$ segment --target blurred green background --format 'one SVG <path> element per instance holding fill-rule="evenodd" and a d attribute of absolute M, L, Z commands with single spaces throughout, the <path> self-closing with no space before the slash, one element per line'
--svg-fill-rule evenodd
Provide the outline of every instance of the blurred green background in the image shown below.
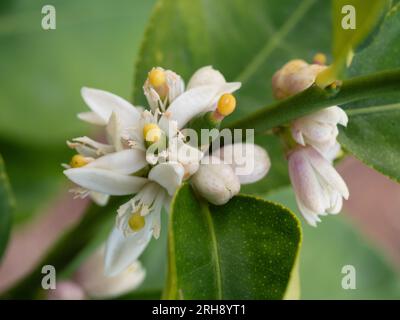
<path fill-rule="evenodd" d="M 107 0 L 58 0 L 50 1 L 57 9 L 57 30 L 44 31 L 41 27 L 41 7 L 49 2 L 25 0 L 8 1 L 2 0 L 0 4 L 0 153 L 3 155 L 17 202 L 14 218 L 14 226 L 25 222 L 34 215 L 40 214 L 53 197 L 66 191 L 68 184 L 62 173 L 60 163 L 68 161 L 72 153 L 66 146 L 65 141 L 72 137 L 95 134 L 90 127 L 77 120 L 76 113 L 87 109 L 80 96 L 80 87 L 87 86 L 108 90 L 128 99 L 132 96 L 132 85 L 134 64 L 146 24 L 155 1 L 151 0 Z M 398 277 L 394 270 L 386 261 L 382 253 L 375 249 L 347 221 L 345 216 L 331 218 L 317 229 L 305 226 L 301 265 L 302 287 L 302 298 L 329 298 L 400 298 L 400 291 Z M 149 261 L 148 279 L 141 290 L 162 288 L 163 280 L 162 274 L 165 251 L 161 250 L 165 245 L 165 237 L 157 243 L 153 243 L 149 250 L 155 250 L 153 254 L 147 252 L 144 259 Z M 341 266 L 353 263 L 359 271 L 358 290 L 343 290 L 340 285 L 342 276 Z M 296 210 L 291 192 L 284 190 L 268 197 L 274 200 L 279 200 Z M 156 260 L 146 258 L 156 255 Z"/>

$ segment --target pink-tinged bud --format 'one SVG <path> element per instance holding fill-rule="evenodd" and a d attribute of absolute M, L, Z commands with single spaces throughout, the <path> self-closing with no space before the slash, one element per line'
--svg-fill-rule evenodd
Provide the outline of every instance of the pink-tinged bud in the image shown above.
<path fill-rule="evenodd" d="M 240 182 L 238 178 L 235 174 L 231 166 L 222 162 L 220 158 L 209 156 L 211 157 L 204 158 L 199 168 L 192 178 L 192 182 L 193 186 L 198 193 L 211 203 L 217 205 L 221 205 L 226 203 L 234 196 L 240 192 Z"/>
<path fill-rule="evenodd" d="M 296 94 L 305 90 L 315 83 L 315 80 L 319 72 L 326 69 L 326 66 L 314 64 L 309 65 L 305 61 L 301 60 L 292 60 L 286 64 L 279 70 L 275 73 L 272 79 L 272 84 L 273 94 L 276 99 L 284 99 Z"/>
<path fill-rule="evenodd" d="M 315 226 L 320 220 L 319 215 L 335 214 L 339 213 L 342 207 L 343 199 L 348 199 L 349 192 L 345 182 L 334 168 L 331 163 L 312 147 L 299 147 L 294 150 L 288 155 L 289 169 L 289 174 L 294 190 L 299 210 L 310 225 Z"/>
<path fill-rule="evenodd" d="M 86 299 L 86 295 L 82 287 L 78 284 L 72 281 L 61 281 L 56 284 L 56 289 L 52 290 L 48 290 L 47 297 L 48 300 L 82 300 Z"/>
<path fill-rule="evenodd" d="M 304 146 L 308 145 L 312 146 L 319 151 L 324 154 L 336 144 L 336 139 L 339 132 L 336 125 L 340 124 L 346 127 L 348 120 L 346 113 L 339 107 L 333 105 L 332 107 L 326 108 L 304 117 L 297 119 L 291 123 L 291 130 L 293 139 L 299 144 Z"/>

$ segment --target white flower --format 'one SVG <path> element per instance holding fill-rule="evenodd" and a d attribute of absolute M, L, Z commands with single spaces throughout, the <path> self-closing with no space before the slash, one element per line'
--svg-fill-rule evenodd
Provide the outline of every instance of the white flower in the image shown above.
<path fill-rule="evenodd" d="M 259 146 L 247 143 L 236 143 L 236 144 L 224 146 L 223 148 L 214 151 L 212 156 L 208 156 L 202 159 L 200 167 L 192 178 L 192 185 L 197 192 L 211 203 L 217 205 L 221 205 L 226 203 L 234 196 L 239 193 L 241 184 L 253 183 L 263 178 L 269 170 L 270 166 L 270 161 L 267 152 Z"/>
<path fill-rule="evenodd" d="M 106 276 L 104 272 L 104 246 L 94 252 L 78 269 L 73 278 L 76 283 L 80 285 L 88 297 L 93 298 L 110 298 L 119 296 L 132 291 L 139 287 L 143 281 L 146 273 L 139 261 L 135 261 L 124 271 L 113 277 Z"/>
<path fill-rule="evenodd" d="M 208 66 L 194 75 L 189 89 L 184 92 L 184 84 L 181 78 L 171 71 L 158 68 L 152 69 L 143 89 L 153 111 L 144 110 L 140 107 L 135 107 L 125 100 L 111 93 L 96 89 L 82 88 L 82 96 L 92 111 L 78 114 L 79 118 L 88 122 L 104 126 L 107 133 L 107 144 L 96 142 L 86 137 L 74 139 L 67 144 L 78 152 L 64 172 L 66 176 L 81 187 L 74 192 L 81 196 L 89 194 L 100 202 L 106 202 L 100 196 L 121 195 L 133 195 L 132 199 L 119 208 L 115 225 L 106 244 L 104 272 L 110 276 L 115 276 L 133 264 L 146 247 L 152 236 L 158 238 L 160 231 L 160 215 L 163 207 L 167 209 L 175 192 L 185 179 L 189 179 L 199 168 L 199 162 L 204 155 L 197 147 L 186 144 L 184 135 L 179 131 L 190 121 L 206 111 L 215 109 L 220 98 L 225 94 L 233 92 L 240 87 L 241 83 L 227 83 L 221 74 L 217 82 L 214 76 L 204 78 L 204 72 L 219 73 Z M 201 75 L 202 81 L 195 80 Z M 238 192 L 240 188 L 235 188 L 234 193 Z M 234 108 L 230 100 L 230 107 Z"/>
<path fill-rule="evenodd" d="M 288 155 L 289 167 L 289 174 L 296 196 L 296 200 L 300 211 L 308 223 L 314 227 L 320 220 L 319 215 L 336 214 L 340 212 L 342 207 L 343 199 L 348 199 L 349 192 L 345 182 L 334 168 L 331 163 L 312 147 L 308 146 L 306 147 L 299 147 L 295 149 Z"/>
<path fill-rule="evenodd" d="M 339 132 L 337 128 L 337 123 L 347 127 L 348 118 L 345 112 L 339 106 L 332 106 L 295 120 L 291 124 L 291 130 L 294 140 L 302 146 L 309 145 L 320 151 L 321 153 L 325 153 L 335 145 L 337 136 Z"/>

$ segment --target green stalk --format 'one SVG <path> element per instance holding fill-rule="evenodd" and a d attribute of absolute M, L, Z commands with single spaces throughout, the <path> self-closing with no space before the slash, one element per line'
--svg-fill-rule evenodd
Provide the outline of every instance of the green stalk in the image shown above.
<path fill-rule="evenodd" d="M 253 128 L 257 132 L 262 132 L 276 127 L 320 109 L 332 106 L 375 97 L 388 95 L 396 92 L 400 92 L 400 68 L 394 70 L 386 71 L 365 76 L 358 77 L 343 81 L 339 91 L 333 92 L 329 89 L 322 89 L 315 85 L 304 91 L 294 96 L 284 100 L 276 102 L 259 110 L 254 113 L 235 122 L 229 124 L 229 128 L 248 129 Z"/>

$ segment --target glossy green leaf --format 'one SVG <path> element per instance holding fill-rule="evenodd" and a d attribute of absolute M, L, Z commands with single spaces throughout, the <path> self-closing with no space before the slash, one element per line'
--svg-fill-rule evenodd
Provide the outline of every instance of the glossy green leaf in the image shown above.
<path fill-rule="evenodd" d="M 11 189 L 6 172 L 4 162 L 0 154 L 0 262 L 4 252 L 6 248 L 11 228 L 12 220 L 12 213 L 14 205 L 13 195 L 12 197 Z"/>
<path fill-rule="evenodd" d="M 283 2 L 279 0 L 255 0 L 250 2 L 245 0 L 191 0 L 160 0 L 150 20 L 136 65 L 134 83 L 134 104 L 147 105 L 142 87 L 148 72 L 152 67 L 157 65 L 173 70 L 178 73 L 187 81 L 198 68 L 207 65 L 211 65 L 222 72 L 228 81 L 242 81 L 242 88 L 235 93 L 238 105 L 234 113 L 224 120 L 224 125 L 227 126 L 273 101 L 271 86 L 272 75 L 289 60 L 296 58 L 302 58 L 310 61 L 316 52 L 328 52 L 330 47 L 330 5 L 328 1 L 308 0 L 287 0 Z M 263 145 L 276 160 L 267 179 L 254 186 L 244 187 L 245 192 L 264 192 L 288 184 L 287 173 L 278 163 L 282 163 L 283 156 L 279 144 L 271 137 L 259 136 L 256 141 Z"/>
<path fill-rule="evenodd" d="M 346 64 L 350 64 L 354 50 L 369 34 L 377 23 L 383 12 L 388 6 L 391 0 L 332 0 L 332 17 L 333 39 L 333 64 L 325 71 L 320 74 L 317 79 L 317 83 L 323 87 L 335 81 Z"/>
<path fill-rule="evenodd" d="M 300 259 L 301 298 L 306 299 L 398 299 L 400 295 L 400 278 L 395 269 L 382 254 L 380 250 L 371 243 L 364 235 L 357 231 L 357 227 L 346 216 L 344 212 L 338 215 L 332 215 L 322 218 L 322 222 L 315 228 L 310 226 L 301 218 L 303 225 L 303 242 Z M 280 202 L 301 216 L 297 208 L 292 188 L 286 188 L 270 194 L 265 199 Z M 341 284 L 344 276 L 341 269 L 347 265 L 355 266 L 356 276 L 356 289 L 343 289 Z"/>
<path fill-rule="evenodd" d="M 293 291 L 285 296 L 293 298 L 299 295 L 293 293 L 299 287 L 288 282 L 296 281 L 295 263 L 298 255 L 301 239 L 301 232 L 298 221 L 290 211 L 279 205 L 249 196 L 241 195 L 234 197 L 225 205 L 219 206 L 209 205 L 203 201 L 199 201 L 189 185 L 184 185 L 176 194 L 172 204 L 169 225 L 169 265 L 168 279 L 164 297 L 170 299 L 282 299 L 289 288 Z"/>
<path fill-rule="evenodd" d="M 350 116 L 350 120 L 347 128 L 341 132 L 339 139 L 343 146 L 368 165 L 400 182 L 400 132 L 399 128 L 400 116 L 400 84 L 398 90 L 382 97 L 350 104 L 344 106 Z M 388 14 L 371 44 L 354 57 L 353 64 L 349 71 L 349 77 L 361 74 L 368 74 L 379 71 L 388 70 L 395 68 L 400 68 L 399 54 L 400 50 L 400 5 L 396 5 Z"/>

